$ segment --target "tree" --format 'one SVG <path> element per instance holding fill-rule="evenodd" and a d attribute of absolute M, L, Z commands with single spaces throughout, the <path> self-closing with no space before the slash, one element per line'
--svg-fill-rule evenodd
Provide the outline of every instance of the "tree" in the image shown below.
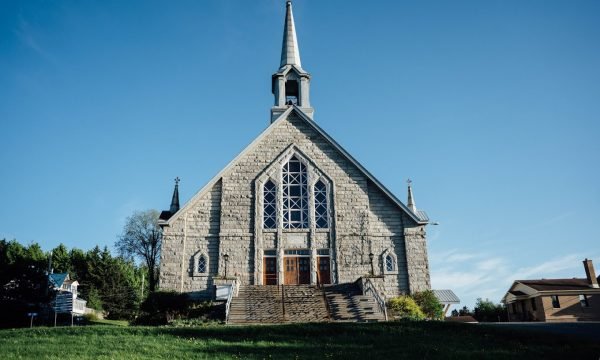
<path fill-rule="evenodd" d="M 473 312 L 466 306 L 462 306 L 464 307 L 462 308 L 458 311 L 458 315 L 461 316 L 473 316 Z"/>
<path fill-rule="evenodd" d="M 482 298 L 478 298 L 474 310 L 474 316 L 478 321 L 483 322 L 491 322 L 506 321 L 506 309 L 504 305 L 500 304 L 496 304 L 488 299 L 483 300 Z"/>
<path fill-rule="evenodd" d="M 425 290 L 425 291 L 414 293 L 413 297 L 425 315 L 430 319 L 437 320 L 441 320 L 443 317 L 443 305 L 439 301 L 432 290 Z"/>
<path fill-rule="evenodd" d="M 162 238 L 162 231 L 158 225 L 159 213 L 155 210 L 148 210 L 144 211 L 137 211 L 127 218 L 123 233 L 114 245 L 123 257 L 131 259 L 137 258 L 145 262 L 148 272 L 148 283 L 150 291 L 154 291 L 157 283 L 157 267 L 160 253 Z"/>

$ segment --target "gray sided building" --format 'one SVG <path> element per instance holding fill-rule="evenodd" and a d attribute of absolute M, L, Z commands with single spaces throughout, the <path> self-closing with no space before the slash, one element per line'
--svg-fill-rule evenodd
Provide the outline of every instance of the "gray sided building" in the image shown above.
<path fill-rule="evenodd" d="M 392 194 L 313 120 L 314 111 L 309 101 L 310 75 L 302 68 L 291 5 L 288 1 L 287 6 L 280 69 L 271 77 L 275 102 L 271 110 L 271 123 L 252 143 L 180 209 L 176 184 L 171 210 L 160 215 L 163 232 L 159 285 L 161 290 L 173 290 L 201 298 L 212 298 L 216 281 L 226 278 L 236 279 L 240 285 L 332 284 L 353 282 L 366 275 L 376 275 L 374 281 L 380 293 L 386 297 L 430 289 L 425 227 L 428 222 L 426 214 L 416 208 L 410 186 L 406 205 Z"/>

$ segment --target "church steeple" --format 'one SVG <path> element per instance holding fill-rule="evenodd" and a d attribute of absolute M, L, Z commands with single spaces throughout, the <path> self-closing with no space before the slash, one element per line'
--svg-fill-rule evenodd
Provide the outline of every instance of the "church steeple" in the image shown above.
<path fill-rule="evenodd" d="M 180 208 L 179 198 L 178 187 L 180 180 L 177 176 L 175 179 L 175 185 L 171 203 L 170 207 L 170 211 L 171 215 L 175 214 Z"/>
<path fill-rule="evenodd" d="M 302 69 L 294 19 L 293 14 L 291 1 L 286 1 L 286 15 L 284 24 L 284 28 L 280 66 L 279 70 L 272 76 L 272 92 L 275 98 L 275 103 L 271 110 L 271 122 L 276 119 L 291 106 L 295 105 L 301 109 L 305 114 L 311 118 L 313 117 L 314 109 L 310 106 L 309 95 L 310 76 L 306 71 Z"/>
<path fill-rule="evenodd" d="M 299 69 L 301 66 L 299 48 L 295 28 L 295 26 L 292 9 L 292 2 L 287 0 L 286 5 L 286 15 L 284 27 L 284 31 L 282 48 L 280 68 L 284 67 L 286 65 L 296 65 Z"/>

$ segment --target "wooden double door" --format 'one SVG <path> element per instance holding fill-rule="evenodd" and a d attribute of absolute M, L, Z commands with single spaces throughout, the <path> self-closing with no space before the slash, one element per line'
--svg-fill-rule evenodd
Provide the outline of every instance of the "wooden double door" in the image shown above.
<path fill-rule="evenodd" d="M 289 285 L 310 284 L 310 257 L 286 256 L 284 259 L 284 284 Z"/>
<path fill-rule="evenodd" d="M 310 284 L 310 257 L 294 256 L 284 256 L 284 285 Z M 263 257 L 263 285 L 278 285 L 277 266 L 277 261 L 276 257 Z M 319 284 L 331 284 L 330 258 L 325 256 L 317 257 L 317 264 L 318 268 L 317 275 L 317 280 Z"/>

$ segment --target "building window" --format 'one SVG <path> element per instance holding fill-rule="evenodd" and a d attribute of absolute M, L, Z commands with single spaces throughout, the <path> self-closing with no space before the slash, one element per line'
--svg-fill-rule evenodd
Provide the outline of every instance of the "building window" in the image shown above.
<path fill-rule="evenodd" d="M 388 254 L 385 258 L 385 263 L 386 271 L 389 272 L 394 271 L 394 262 L 392 256 Z"/>
<path fill-rule="evenodd" d="M 263 225 L 265 229 L 275 229 L 277 224 L 277 220 L 276 193 L 276 187 L 274 183 L 270 180 L 264 184 L 263 191 Z"/>
<path fill-rule="evenodd" d="M 191 259 L 190 267 L 192 271 L 192 276 L 208 276 L 209 270 L 209 257 L 203 251 L 199 251 L 193 255 Z"/>
<path fill-rule="evenodd" d="M 589 307 L 589 304 L 587 295 L 579 295 L 579 297 L 580 303 L 582 307 Z"/>
<path fill-rule="evenodd" d="M 285 229 L 308 228 L 308 204 L 307 175 L 306 166 L 294 156 L 283 166 L 282 176 L 283 194 L 283 225 Z"/>
<path fill-rule="evenodd" d="M 197 266 L 197 272 L 200 274 L 205 274 L 207 270 L 207 263 L 206 258 L 204 255 L 200 255 Z"/>
<path fill-rule="evenodd" d="M 386 249 L 383 253 L 380 258 L 380 265 L 383 271 L 383 274 L 398 274 L 398 269 L 397 258 L 393 251 L 389 249 Z"/>
<path fill-rule="evenodd" d="M 328 228 L 328 206 L 327 187 L 323 181 L 319 180 L 314 187 L 315 211 L 315 218 L 316 228 Z"/>
<path fill-rule="evenodd" d="M 559 299 L 557 295 L 553 295 L 551 296 L 552 304 L 553 308 L 560 308 L 560 304 Z"/>
<path fill-rule="evenodd" d="M 536 300 L 535 298 L 531 298 L 530 301 L 531 303 L 531 307 L 533 311 L 536 311 L 537 309 L 536 304 Z"/>

